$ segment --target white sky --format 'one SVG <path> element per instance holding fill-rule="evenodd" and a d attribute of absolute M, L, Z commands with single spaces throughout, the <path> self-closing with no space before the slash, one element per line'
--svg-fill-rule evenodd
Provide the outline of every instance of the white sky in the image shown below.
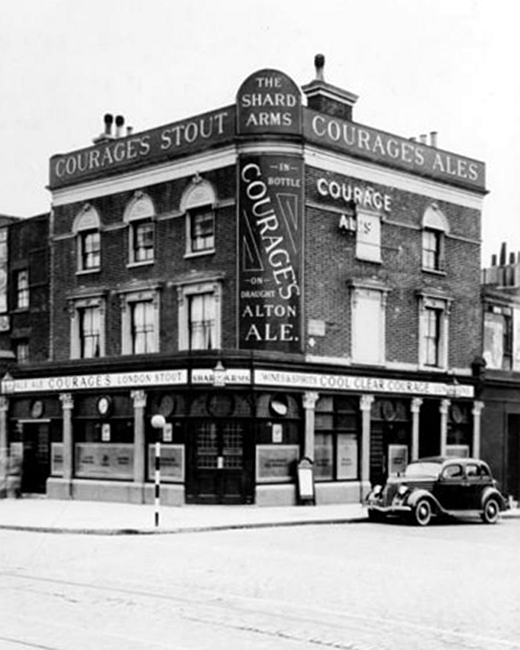
<path fill-rule="evenodd" d="M 354 120 L 407 138 L 436 130 L 441 148 L 486 162 L 489 194 L 486 198 L 483 221 L 483 264 L 488 267 L 492 253 L 498 253 L 502 241 L 508 241 L 508 250 L 520 251 L 520 211 L 516 213 L 520 186 L 520 38 L 519 33 L 520 3 L 509 0 L 239 0 L 0 0 L 0 213 L 27 217 L 49 210 L 50 195 L 46 189 L 49 156 L 90 145 L 92 139 L 103 130 L 103 113 L 123 114 L 137 132 L 233 103 L 239 86 L 249 74 L 263 68 L 278 68 L 301 85 L 314 79 L 314 55 L 319 52 L 326 54 L 325 80 L 359 95 Z"/>

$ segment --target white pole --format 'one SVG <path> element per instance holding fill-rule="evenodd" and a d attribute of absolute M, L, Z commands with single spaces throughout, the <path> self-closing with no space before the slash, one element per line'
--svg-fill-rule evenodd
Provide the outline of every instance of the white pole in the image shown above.
<path fill-rule="evenodd" d="M 166 423 L 165 418 L 161 415 L 154 415 L 151 420 L 152 427 L 156 430 L 155 455 L 154 498 L 154 524 L 157 529 L 159 526 L 159 517 L 160 495 L 160 469 L 161 447 L 161 433 L 163 430 Z"/>

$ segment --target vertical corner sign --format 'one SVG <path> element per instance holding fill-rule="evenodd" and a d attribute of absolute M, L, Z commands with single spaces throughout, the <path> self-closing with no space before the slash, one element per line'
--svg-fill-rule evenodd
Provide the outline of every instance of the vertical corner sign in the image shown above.
<path fill-rule="evenodd" d="M 299 136 L 302 132 L 300 91 L 294 82 L 284 74 L 273 70 L 262 70 L 250 76 L 242 85 L 237 96 L 237 134 L 251 137 L 268 135 L 281 137 L 279 153 L 272 153 L 272 142 L 259 140 L 255 144 L 255 153 L 242 153 L 239 157 L 238 175 L 239 195 L 238 207 L 239 347 L 243 349 L 256 349 L 289 352 L 301 352 L 302 306 L 303 227 L 303 158 L 289 146 L 286 153 L 282 152 L 284 141 L 283 136 Z"/>

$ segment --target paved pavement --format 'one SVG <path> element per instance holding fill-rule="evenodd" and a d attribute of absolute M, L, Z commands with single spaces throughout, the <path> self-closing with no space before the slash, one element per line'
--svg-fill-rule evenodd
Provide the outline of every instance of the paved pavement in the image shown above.
<path fill-rule="evenodd" d="M 156 510 L 154 505 L 141 505 L 99 502 L 49 499 L 45 497 L 26 497 L 19 499 L 0 499 L 0 529 L 89 534 L 141 534 L 174 533 L 245 528 L 357 522 L 366 520 L 366 509 L 359 504 L 310 505 L 289 507 L 223 506 L 186 505 L 179 507 L 160 507 L 158 511 L 159 525 L 155 522 Z M 520 516 L 520 508 L 514 508 L 501 515 L 506 518 Z"/>

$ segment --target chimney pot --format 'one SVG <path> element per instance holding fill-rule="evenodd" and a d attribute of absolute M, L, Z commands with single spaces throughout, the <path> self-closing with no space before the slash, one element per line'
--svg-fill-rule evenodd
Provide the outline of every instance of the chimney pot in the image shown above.
<path fill-rule="evenodd" d="M 125 121 L 123 116 L 121 115 L 117 115 L 115 119 L 116 129 L 116 137 L 121 137 L 122 128 L 124 124 Z"/>
<path fill-rule="evenodd" d="M 435 148 L 437 148 L 437 141 L 438 133 L 435 131 L 431 131 L 430 134 L 430 145 Z"/>
<path fill-rule="evenodd" d="M 112 124 L 113 124 L 114 119 L 112 114 L 108 113 L 104 115 L 105 133 L 107 135 L 111 135 Z"/>
<path fill-rule="evenodd" d="M 421 134 L 420 137 L 420 142 L 423 144 L 427 144 L 427 135 L 425 134 Z"/>
<path fill-rule="evenodd" d="M 324 74 L 325 56 L 322 54 L 316 54 L 315 57 L 314 61 L 316 72 L 316 79 L 320 80 L 324 80 Z"/>

